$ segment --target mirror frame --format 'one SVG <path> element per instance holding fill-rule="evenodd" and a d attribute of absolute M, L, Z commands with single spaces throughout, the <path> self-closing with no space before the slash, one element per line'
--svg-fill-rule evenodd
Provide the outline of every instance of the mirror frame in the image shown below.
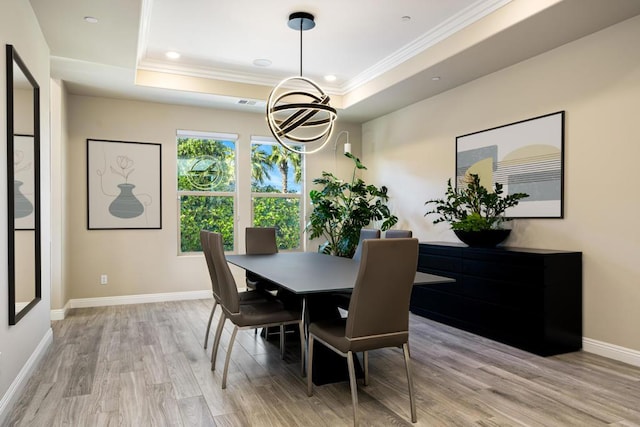
<path fill-rule="evenodd" d="M 41 243 L 40 158 L 40 100 L 39 93 L 40 89 L 38 84 L 12 45 L 6 44 L 6 59 L 7 145 L 7 167 L 8 249 L 8 293 L 9 325 L 14 325 L 32 309 L 41 299 Z M 35 297 L 30 303 L 17 313 L 15 307 L 16 289 L 15 264 L 16 260 L 15 247 L 14 158 L 14 99 L 13 68 L 14 64 L 19 67 L 33 88 L 33 108 L 34 168 L 34 233 L 35 257 L 34 261 L 35 271 Z"/>

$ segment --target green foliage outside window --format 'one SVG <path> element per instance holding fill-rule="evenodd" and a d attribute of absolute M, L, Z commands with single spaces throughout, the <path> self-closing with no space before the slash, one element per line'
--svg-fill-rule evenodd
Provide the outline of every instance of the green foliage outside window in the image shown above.
<path fill-rule="evenodd" d="M 296 249 L 301 247 L 300 210 L 300 198 L 265 197 L 253 197 L 254 217 L 254 226 L 259 227 L 277 227 L 277 241 L 279 249 Z"/>
<path fill-rule="evenodd" d="M 204 229 L 222 234 L 224 242 L 224 247 L 226 251 L 232 251 L 234 248 L 234 204 L 233 197 L 223 196 L 182 196 L 180 199 L 180 219 L 181 231 L 180 236 L 181 252 L 193 252 L 202 250 L 200 242 L 200 230 Z"/>

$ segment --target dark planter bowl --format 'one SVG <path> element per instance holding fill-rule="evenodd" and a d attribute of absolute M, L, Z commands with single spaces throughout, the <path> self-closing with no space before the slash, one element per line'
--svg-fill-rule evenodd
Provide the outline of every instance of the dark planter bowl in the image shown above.
<path fill-rule="evenodd" d="M 511 231 L 510 229 L 490 229 L 492 230 L 472 231 L 468 231 L 454 230 L 454 232 L 459 239 L 470 247 L 494 247 L 505 240 L 509 235 Z"/>

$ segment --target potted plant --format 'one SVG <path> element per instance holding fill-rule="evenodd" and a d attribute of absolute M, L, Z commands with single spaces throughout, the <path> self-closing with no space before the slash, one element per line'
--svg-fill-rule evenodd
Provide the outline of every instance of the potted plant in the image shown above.
<path fill-rule="evenodd" d="M 465 185 L 460 188 L 454 188 L 451 183 L 451 179 L 448 180 L 446 194 L 444 199 L 435 199 L 427 201 L 424 205 L 434 205 L 433 210 L 428 211 L 425 215 L 439 215 L 432 223 L 449 222 L 452 229 L 459 239 L 470 246 L 477 246 L 492 247 L 503 241 L 509 234 L 511 230 L 502 228 L 504 222 L 510 220 L 504 216 L 506 209 L 517 205 L 521 199 L 528 197 L 527 193 L 517 193 L 504 195 L 503 185 L 496 182 L 492 192 L 480 184 L 480 177 L 476 174 L 468 174 L 465 178 Z"/>
<path fill-rule="evenodd" d="M 361 228 L 368 226 L 373 221 L 383 221 L 380 227 L 383 231 L 390 228 L 397 223 L 398 218 L 390 213 L 389 207 L 385 204 L 389 199 L 385 185 L 379 188 L 373 185 L 368 185 L 360 178 L 355 177 L 357 170 L 367 170 L 359 159 L 350 153 L 344 154 L 353 160 L 354 168 L 351 181 L 345 182 L 339 179 L 331 173 L 323 171 L 321 177 L 313 180 L 314 184 L 323 185 L 321 190 L 311 190 L 310 197 L 313 208 L 306 229 L 310 234 L 310 239 L 324 237 L 327 241 L 319 246 L 319 251 L 328 254 L 344 257 L 352 257 L 357 246 Z"/>

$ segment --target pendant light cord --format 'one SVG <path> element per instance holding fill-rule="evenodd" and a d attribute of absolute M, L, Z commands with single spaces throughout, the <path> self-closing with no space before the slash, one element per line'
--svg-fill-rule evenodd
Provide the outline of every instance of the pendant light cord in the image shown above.
<path fill-rule="evenodd" d="M 303 21 L 304 20 L 300 19 L 300 77 L 302 77 L 302 46 L 303 40 L 302 42 L 303 26 Z"/>

